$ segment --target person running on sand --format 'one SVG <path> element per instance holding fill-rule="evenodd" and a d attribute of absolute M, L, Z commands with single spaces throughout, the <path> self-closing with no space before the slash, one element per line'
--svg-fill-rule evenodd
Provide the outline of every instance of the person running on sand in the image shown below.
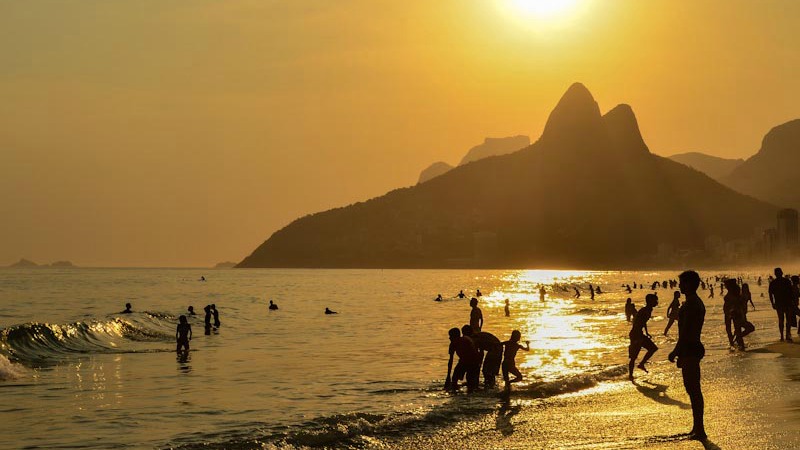
<path fill-rule="evenodd" d="M 652 341 L 652 337 L 647 330 L 647 321 L 651 318 L 653 309 L 658 303 L 658 297 L 652 293 L 646 295 L 646 305 L 637 312 L 633 320 L 632 328 L 629 334 L 630 341 L 629 352 L 629 379 L 633 381 L 633 371 L 636 360 L 642 348 L 646 348 L 647 352 L 637 367 L 648 373 L 645 364 L 653 355 L 658 349 L 657 345 Z"/>
<path fill-rule="evenodd" d="M 667 336 L 669 330 L 674 323 L 678 318 L 678 314 L 680 306 L 680 291 L 674 291 L 674 298 L 667 310 L 667 315 L 669 320 L 666 326 L 663 335 Z"/>
<path fill-rule="evenodd" d="M 793 304 L 793 293 L 791 281 L 783 276 L 783 272 L 781 268 L 774 268 L 775 279 L 770 282 L 768 290 L 770 301 L 778 316 L 778 326 L 780 334 L 780 342 L 785 340 L 792 343 L 791 332 L 791 328 L 792 324 L 795 319 Z"/>
<path fill-rule="evenodd" d="M 192 338 L 192 334 L 191 325 L 189 324 L 185 315 L 181 315 L 179 318 L 179 323 L 176 330 L 177 352 L 181 352 L 181 348 L 185 348 L 185 351 L 189 352 L 189 342 Z"/>
<path fill-rule="evenodd" d="M 684 386 L 690 399 L 693 417 L 693 427 L 689 434 L 689 438 L 705 441 L 707 437 L 704 427 L 704 400 L 701 388 L 700 360 L 704 357 L 705 350 L 701 340 L 701 336 L 706 309 L 702 301 L 696 292 L 700 283 L 700 278 L 696 271 L 685 271 L 679 275 L 679 288 L 686 300 L 680 308 L 678 323 L 679 336 L 675 347 L 668 357 L 669 361 L 674 363 L 677 357 L 677 366 L 681 368 Z"/>
<path fill-rule="evenodd" d="M 526 346 L 524 347 L 519 344 L 521 338 L 521 334 L 519 330 L 513 330 L 510 339 L 501 343 L 504 347 L 504 353 L 502 367 L 503 378 L 506 384 L 506 388 L 510 390 L 510 384 L 521 381 L 523 376 L 516 366 L 515 358 L 518 350 L 522 349 L 526 351 L 530 351 L 529 341 L 526 341 Z M 509 374 L 513 374 L 515 378 L 510 380 Z"/>
<path fill-rule="evenodd" d="M 458 391 L 458 384 L 461 379 L 466 376 L 467 393 L 472 392 L 476 389 L 478 385 L 480 366 L 480 355 L 474 343 L 469 337 L 463 336 L 458 328 L 452 328 L 448 331 L 450 342 L 448 351 L 449 355 L 447 374 L 444 389 L 449 390 Z M 454 370 L 452 369 L 454 354 L 458 355 L 459 359 Z"/>
<path fill-rule="evenodd" d="M 484 322 L 481 309 L 477 306 L 478 304 L 478 298 L 472 298 L 470 302 L 470 306 L 472 307 L 470 315 L 470 325 L 473 331 L 477 332 L 481 331 Z"/>

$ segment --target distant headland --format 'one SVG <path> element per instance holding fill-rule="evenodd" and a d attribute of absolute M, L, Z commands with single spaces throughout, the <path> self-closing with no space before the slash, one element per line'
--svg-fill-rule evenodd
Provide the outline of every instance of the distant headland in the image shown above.
<path fill-rule="evenodd" d="M 17 262 L 8 266 L 10 268 L 78 268 L 72 262 L 68 261 L 57 261 L 50 264 L 38 264 L 34 262 L 24 258 L 22 258 Z"/>

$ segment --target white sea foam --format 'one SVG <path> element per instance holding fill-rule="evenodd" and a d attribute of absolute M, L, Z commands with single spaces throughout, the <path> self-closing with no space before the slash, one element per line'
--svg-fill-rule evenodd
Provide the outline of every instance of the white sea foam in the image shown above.
<path fill-rule="evenodd" d="M 0 381 L 5 381 L 17 379 L 24 375 L 24 370 L 17 365 L 11 362 L 4 356 L 0 354 Z"/>

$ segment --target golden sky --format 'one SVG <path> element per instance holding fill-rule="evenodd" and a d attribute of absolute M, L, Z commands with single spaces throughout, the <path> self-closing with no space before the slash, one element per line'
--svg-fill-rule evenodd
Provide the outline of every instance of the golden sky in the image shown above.
<path fill-rule="evenodd" d="M 435 160 L 457 163 L 469 148 L 486 138 L 525 134 L 537 139 L 550 111 L 571 82 L 580 81 L 592 91 L 604 112 L 621 102 L 632 105 L 650 150 L 663 156 L 694 150 L 724 157 L 748 157 L 758 150 L 763 135 L 772 127 L 800 116 L 800 42 L 797 38 L 800 2 L 789 0 L 572 0 L 573 6 L 546 19 L 527 13 L 512 0 L 282 0 L 0 1 L 0 266 L 25 257 L 43 264 L 66 258 L 80 265 L 145 266 L 208 266 L 220 261 L 242 259 L 273 232 L 303 215 L 369 198 L 415 183 L 420 171 Z"/>

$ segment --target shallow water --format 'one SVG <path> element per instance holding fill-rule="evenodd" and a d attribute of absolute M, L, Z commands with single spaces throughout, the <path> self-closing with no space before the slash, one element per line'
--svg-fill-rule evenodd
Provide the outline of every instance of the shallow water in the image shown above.
<path fill-rule="evenodd" d="M 469 301 L 453 298 L 461 288 L 470 296 L 479 288 L 486 330 L 504 340 L 517 328 L 533 349 L 516 357 L 527 381 L 514 389 L 515 399 L 551 398 L 601 383 L 614 383 L 625 375 L 628 324 L 622 310 L 628 295 L 640 307 L 652 281 L 677 277 L 677 272 L 491 271 L 426 270 L 314 270 L 56 269 L 53 270 L 0 270 L 0 392 L 5 400 L 0 408 L 0 421 L 15 424 L 15 434 L 0 434 L 0 448 L 152 448 L 373 447 L 406 436 L 431 433 L 498 408 L 496 392 L 454 397 L 441 392 L 447 361 L 447 329 L 469 322 Z M 758 272 L 730 272 L 750 283 L 758 310 L 748 316 L 758 327 L 747 344 L 756 346 L 776 339 L 771 310 L 752 277 Z M 704 337 L 710 358 L 729 355 L 722 324 L 721 295 L 717 297 L 706 301 L 708 311 Z M 194 335 L 188 357 L 176 357 L 174 334 L 177 318 L 191 304 L 200 315 L 191 319 Z M 664 359 L 675 341 L 661 336 L 672 290 L 659 289 L 661 301 L 649 325 L 661 350 L 655 359 Z M 221 328 L 207 336 L 203 334 L 202 307 L 212 302 L 220 310 Z M 649 287 L 627 294 L 620 285 L 636 281 Z M 601 286 L 604 293 L 589 299 L 588 283 Z M 126 302 L 133 303 L 134 314 L 118 314 Z M 511 317 L 503 317 L 503 303 L 510 299 Z M 539 300 L 538 286 L 547 286 L 546 301 Z M 266 309 L 269 298 L 281 307 L 277 312 Z M 583 296 L 575 300 L 572 286 L 579 286 Z M 336 315 L 323 315 L 325 307 L 340 312 Z M 432 301 L 439 292 L 446 301 Z"/>

